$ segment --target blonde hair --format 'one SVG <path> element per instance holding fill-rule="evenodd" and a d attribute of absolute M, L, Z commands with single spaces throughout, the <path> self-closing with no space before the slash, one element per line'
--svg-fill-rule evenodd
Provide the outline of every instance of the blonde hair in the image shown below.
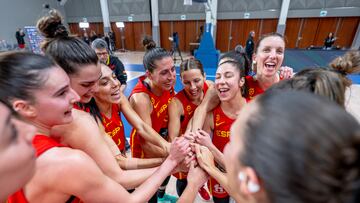
<path fill-rule="evenodd" d="M 334 71 L 339 73 L 344 77 L 342 77 L 344 85 L 348 87 L 352 84 L 351 80 L 345 76 L 349 74 L 360 73 L 360 52 L 358 51 L 348 51 L 350 52 L 346 52 L 343 56 L 340 56 L 334 59 L 329 65 L 333 70 Z"/>

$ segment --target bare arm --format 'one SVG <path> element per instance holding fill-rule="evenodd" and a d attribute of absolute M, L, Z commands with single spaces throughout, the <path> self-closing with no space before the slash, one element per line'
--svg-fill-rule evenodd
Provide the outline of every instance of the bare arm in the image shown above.
<path fill-rule="evenodd" d="M 35 176 L 26 187 L 26 196 L 33 202 L 57 202 L 66 201 L 70 195 L 78 196 L 82 201 L 87 202 L 145 202 L 150 199 L 166 177 L 170 174 L 177 164 L 181 162 L 186 154 L 190 151 L 189 143 L 185 138 L 175 140 L 172 144 L 169 156 L 150 178 L 149 178 L 130 195 L 122 186 L 103 174 L 94 161 L 86 154 L 82 151 L 64 147 L 59 147 L 53 148 L 45 152 L 42 156 L 37 159 L 37 168 Z"/>
<path fill-rule="evenodd" d="M 73 122 L 67 125 L 56 126 L 52 129 L 52 133 L 59 135 L 63 142 L 65 144 L 69 146 L 74 149 L 78 149 L 84 152 L 92 158 L 103 172 L 107 176 L 119 183 L 125 187 L 131 189 L 136 187 L 149 177 L 156 169 L 143 169 L 139 172 L 129 171 L 123 171 L 119 166 L 114 156 L 109 147 L 105 141 L 104 136 L 105 132 L 101 132 L 100 128 L 98 126 L 95 121 L 88 113 L 77 110 L 73 110 L 74 114 L 74 118 Z"/>
<path fill-rule="evenodd" d="M 44 153 L 37 161 L 36 172 L 33 178 L 26 187 L 26 195 L 30 202 L 64 202 L 72 195 L 79 197 L 82 201 L 89 202 L 115 202 L 120 200 L 123 201 L 130 198 L 128 192 L 120 185 L 105 175 L 93 160 L 82 151 L 68 148 L 54 148 Z"/>
<path fill-rule="evenodd" d="M 36 184 L 30 185 L 26 189 L 34 188 L 36 192 L 36 186 L 40 185 L 48 191 L 44 194 L 39 193 L 37 197 L 42 199 L 29 199 L 33 202 L 44 202 L 44 198 L 47 198 L 48 202 L 57 202 L 55 201 L 48 201 L 56 196 L 50 196 L 47 194 L 67 195 L 73 195 L 78 197 L 85 202 L 145 202 L 149 200 L 163 181 L 171 172 L 177 164 L 179 160 L 173 157 L 169 157 L 160 168 L 159 167 L 153 175 L 131 194 L 128 193 L 122 186 L 103 174 L 94 161 L 84 153 L 78 150 L 59 148 L 56 153 L 48 153 L 49 156 L 41 157 L 48 160 L 41 159 L 40 164 L 40 169 L 35 177 L 31 182 Z M 30 198 L 31 196 L 31 190 L 27 190 L 28 195 L 30 191 Z M 182 154 L 184 152 L 180 150 L 178 153 Z M 57 159 L 53 159 L 56 155 Z M 70 164 L 63 164 L 65 163 L 72 163 Z"/>
<path fill-rule="evenodd" d="M 137 108 L 135 110 L 132 108 L 129 102 L 126 98 L 125 95 L 122 100 L 121 98 L 120 104 L 120 108 L 122 112 L 126 118 L 129 123 L 136 129 L 138 134 L 143 137 L 146 141 L 157 146 L 161 149 L 161 153 L 167 156 L 169 151 L 170 145 L 167 141 L 160 136 L 151 126 L 151 120 L 150 116 L 151 110 L 147 116 L 143 115 L 141 116 L 147 117 L 146 120 L 150 119 L 149 120 L 148 122 L 143 122 L 145 121 L 142 117 L 138 115 L 138 111 L 143 111 Z M 136 102 L 139 98 L 135 95 L 134 99 L 132 96 L 132 101 L 134 102 L 134 106 L 136 106 L 137 107 Z M 143 95 L 139 95 L 139 97 L 145 96 Z M 147 104 L 145 104 L 147 106 L 150 106 Z M 139 104 L 140 105 L 144 105 L 144 104 Z"/>
<path fill-rule="evenodd" d="M 93 118 L 88 113 L 81 111 L 77 110 L 73 110 L 74 120 L 70 124 L 58 126 L 53 127 L 51 131 L 51 135 L 59 135 L 63 142 L 65 144 L 69 146 L 74 149 L 78 149 L 84 152 L 92 158 L 106 175 L 119 182 L 121 182 L 122 171 L 119 167 L 111 151 L 103 138 L 104 134 L 100 130 L 97 124 Z"/>
<path fill-rule="evenodd" d="M 151 115 L 153 109 L 150 99 L 148 95 L 144 93 L 136 93 L 130 97 L 130 104 L 133 109 L 144 122 L 150 126 L 152 126 Z"/>
<path fill-rule="evenodd" d="M 104 132 L 103 137 L 114 156 L 121 169 L 124 169 L 123 173 L 130 177 L 125 187 L 128 189 L 132 189 L 140 184 L 148 178 L 152 173 L 152 172 L 156 169 L 152 167 L 156 167 L 160 165 L 165 160 L 161 158 L 145 159 L 139 159 L 128 157 L 124 157 L 121 153 L 118 147 L 115 143 L 105 132 L 103 125 L 99 124 L 100 129 Z M 152 168 L 154 169 L 144 170 L 134 170 L 137 169 L 145 169 L 148 168 Z M 139 173 L 143 175 L 136 175 L 136 173 Z"/>
<path fill-rule="evenodd" d="M 152 126 L 151 113 L 153 109 L 149 98 L 147 94 L 143 93 L 138 93 L 133 95 L 130 99 L 130 103 L 134 110 L 138 115 L 148 126 Z M 164 157 L 168 154 L 167 153 L 159 147 L 158 148 L 154 145 L 148 142 L 144 142 L 142 147 L 144 151 L 147 156 L 145 157 Z M 166 143 L 166 140 L 162 138 L 160 139 L 163 139 Z"/>
<path fill-rule="evenodd" d="M 191 131 L 194 131 L 198 129 L 202 129 L 205 121 L 205 119 L 207 112 L 212 111 L 220 102 L 216 91 L 214 87 L 212 86 L 210 86 L 203 99 L 200 105 L 195 110 L 191 125 Z M 190 121 L 189 124 L 190 126 Z"/>
<path fill-rule="evenodd" d="M 225 168 L 225 159 L 224 155 L 212 142 L 211 138 L 209 134 L 203 130 L 198 130 L 193 134 L 195 134 L 195 138 L 196 142 L 208 148 L 211 152 L 215 158 L 216 162 L 221 165 L 222 168 Z"/>
<path fill-rule="evenodd" d="M 194 167 L 194 163 L 191 163 L 189 172 L 187 178 L 188 183 L 184 191 L 181 196 L 177 202 L 178 203 L 183 203 L 194 202 L 194 201 L 199 190 L 204 184 L 208 179 L 208 177 L 207 173 L 203 171 L 204 170 L 199 167 L 200 166 Z"/>
<path fill-rule="evenodd" d="M 212 112 L 209 112 L 207 115 L 204 125 L 204 130 L 198 130 L 197 135 L 199 136 L 196 136 L 197 140 L 198 141 L 202 143 L 202 145 L 206 146 L 211 152 L 214 156 L 217 163 L 220 164 L 221 167 L 225 168 L 224 156 L 222 152 L 214 145 L 211 138 L 210 137 L 210 133 L 213 132 L 214 127 L 213 116 Z"/>
<path fill-rule="evenodd" d="M 159 158 L 141 159 L 137 158 L 125 157 L 124 156 L 120 154 L 121 155 L 116 156 L 116 159 L 121 168 L 124 169 L 128 170 L 139 169 L 150 168 L 155 167 L 161 165 L 161 164 L 164 160 L 163 158 Z"/>
<path fill-rule="evenodd" d="M 226 191 L 233 197 L 237 197 L 237 193 L 232 190 L 229 185 L 228 180 L 225 174 L 220 171 L 214 164 L 214 157 L 213 155 L 207 147 L 194 144 L 194 148 L 195 146 L 196 156 L 199 164 L 211 177 L 215 178 Z"/>
<path fill-rule="evenodd" d="M 205 147 L 201 147 L 200 150 L 202 152 L 197 151 L 198 160 L 200 166 L 212 177 L 228 192 L 230 196 L 236 200 L 236 202 L 247 202 L 247 200 L 243 199 L 236 190 L 236 188 L 231 188 L 225 173 L 221 172 L 214 164 L 214 161 L 210 151 Z M 201 154 L 199 158 L 198 154 Z"/>
<path fill-rule="evenodd" d="M 173 140 L 180 135 L 181 122 L 180 119 L 181 115 L 183 115 L 183 107 L 181 102 L 176 98 L 176 97 L 172 99 L 169 105 L 168 110 L 169 119 L 168 128 L 170 140 L 171 141 Z"/>
<path fill-rule="evenodd" d="M 141 146 L 144 152 L 144 157 L 147 158 L 166 158 L 167 154 L 168 153 L 165 153 L 163 149 L 146 141 L 142 143 L 142 146 Z"/>

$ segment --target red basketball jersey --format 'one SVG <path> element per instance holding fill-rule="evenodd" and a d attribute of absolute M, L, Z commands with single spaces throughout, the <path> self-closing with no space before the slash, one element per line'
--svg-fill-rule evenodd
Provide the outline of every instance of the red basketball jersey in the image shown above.
<path fill-rule="evenodd" d="M 219 105 L 213 110 L 213 121 L 214 125 L 212 142 L 222 153 L 223 151 L 225 146 L 230 140 L 230 130 L 231 126 L 235 120 L 236 119 L 232 119 L 225 115 L 225 114 L 222 110 L 219 103 Z M 209 181 L 208 182 L 208 186 L 210 191 L 213 196 L 219 198 L 223 198 L 228 196 L 228 194 L 225 190 L 214 178 L 210 177 Z"/>
<path fill-rule="evenodd" d="M 124 152 L 125 148 L 125 138 L 124 127 L 121 118 L 119 114 L 120 110 L 117 104 L 112 104 L 112 109 L 111 118 L 107 118 L 104 114 L 101 114 L 102 118 L 102 123 L 104 127 L 106 133 L 111 137 L 118 147 L 121 152 Z"/>
<path fill-rule="evenodd" d="M 184 115 L 183 114 L 183 118 L 181 122 L 180 132 L 181 134 L 185 133 L 187 126 L 190 120 L 193 116 L 194 112 L 198 105 L 195 104 L 190 101 L 186 94 L 185 90 L 182 90 L 174 96 L 182 103 Z M 187 173 L 184 173 L 181 172 L 173 174 L 176 178 L 180 179 L 184 179 L 187 177 Z M 208 86 L 206 82 L 204 82 L 203 90 L 204 94 L 205 95 L 208 89 Z"/>
<path fill-rule="evenodd" d="M 140 77 L 138 82 L 132 91 L 131 96 L 136 93 L 145 93 L 149 96 L 153 109 L 151 113 L 152 128 L 159 133 L 161 128 L 167 128 L 168 124 L 168 116 L 167 107 L 171 100 L 174 96 L 174 90 L 172 89 L 169 91 L 164 91 L 161 96 L 157 96 L 150 91 L 150 90 L 144 83 L 145 76 Z M 144 153 L 141 146 L 144 141 L 142 137 L 136 133 L 136 129 L 134 127 L 131 133 L 130 142 L 131 146 L 132 156 L 136 158 L 144 158 Z"/>

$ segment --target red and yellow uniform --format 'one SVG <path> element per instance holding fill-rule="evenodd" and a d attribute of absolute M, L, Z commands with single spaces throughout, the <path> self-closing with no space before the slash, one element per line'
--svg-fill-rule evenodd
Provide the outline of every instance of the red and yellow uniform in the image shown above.
<path fill-rule="evenodd" d="M 232 119 L 225 115 L 219 104 L 213 111 L 213 119 L 214 125 L 212 142 L 222 153 L 223 151 L 225 146 L 230 140 L 230 129 L 232 124 L 235 120 L 236 119 Z M 228 196 L 228 194 L 225 190 L 214 178 L 210 177 L 209 181 L 208 182 L 208 187 L 211 193 L 214 197 L 220 198 L 224 198 Z"/>
<path fill-rule="evenodd" d="M 170 102 L 174 95 L 174 91 L 173 89 L 169 91 L 164 91 L 161 96 L 157 96 L 150 91 L 144 83 L 145 76 L 140 77 L 138 82 L 131 93 L 130 97 L 136 93 L 146 93 L 150 98 L 153 109 L 151 113 L 152 128 L 157 132 L 160 133 L 160 130 L 163 128 L 167 129 L 168 123 L 168 114 L 167 109 Z M 144 140 L 141 136 L 136 133 L 136 129 L 133 128 L 130 138 L 130 142 L 132 154 L 133 157 L 138 158 L 144 158 L 144 153 L 141 146 Z"/>
<path fill-rule="evenodd" d="M 119 108 L 117 104 L 113 104 L 112 107 L 111 118 L 107 118 L 104 114 L 101 114 L 102 118 L 102 123 L 104 127 L 105 131 L 113 140 L 118 147 L 121 152 L 125 152 L 125 138 L 124 127 L 121 118 L 119 114 Z"/>
<path fill-rule="evenodd" d="M 36 151 L 36 157 L 38 157 L 42 155 L 46 151 L 55 147 L 64 147 L 64 146 L 54 139 L 48 136 L 42 135 L 35 135 L 35 137 L 33 139 L 32 144 Z M 28 203 L 28 202 L 24 194 L 23 189 L 21 189 L 15 193 L 8 198 L 8 203 Z M 71 202 L 73 203 L 81 201 L 77 198 L 76 198 L 72 201 Z"/>
<path fill-rule="evenodd" d="M 180 133 L 183 134 L 185 133 L 187 126 L 190 120 L 193 116 L 195 110 L 198 106 L 190 101 L 186 94 L 185 90 L 182 90 L 176 94 L 175 97 L 182 103 L 183 109 L 184 114 L 181 119 Z M 187 173 L 184 173 L 181 172 L 173 174 L 176 178 L 181 179 L 186 179 L 187 175 Z M 208 86 L 206 82 L 204 82 L 203 90 L 204 94 L 205 95 L 208 89 Z"/>
<path fill-rule="evenodd" d="M 125 152 L 125 136 L 124 127 L 121 118 L 119 114 L 119 109 L 117 104 L 112 104 L 112 109 L 111 118 L 107 118 L 104 114 L 101 113 L 102 119 L 102 123 L 104 127 L 105 131 L 113 140 L 118 147 L 121 152 Z M 84 111 L 89 113 L 91 109 L 78 105 L 80 104 L 74 104 L 74 108 L 78 110 Z"/>
<path fill-rule="evenodd" d="M 251 101 L 252 99 L 258 95 L 259 95 L 265 92 L 265 90 L 261 88 L 259 82 L 252 76 L 247 76 L 245 77 L 247 88 L 248 86 L 248 92 L 246 96 L 245 97 L 247 102 Z M 280 81 L 284 79 L 280 77 Z"/>
<path fill-rule="evenodd" d="M 260 86 L 258 81 L 253 78 L 253 76 L 247 76 L 245 77 L 247 88 L 248 86 L 248 94 L 246 96 L 246 100 L 249 101 L 253 99 L 256 96 L 260 94 L 264 93 L 264 91 Z"/>

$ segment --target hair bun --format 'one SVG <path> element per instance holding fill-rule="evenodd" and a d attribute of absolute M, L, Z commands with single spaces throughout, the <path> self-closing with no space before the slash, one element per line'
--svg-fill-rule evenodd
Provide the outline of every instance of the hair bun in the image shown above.
<path fill-rule="evenodd" d="M 142 42 L 144 47 L 146 51 L 148 51 L 155 48 L 156 46 L 156 44 L 150 36 L 145 36 Z"/>
<path fill-rule="evenodd" d="M 340 73 L 344 75 L 349 74 L 355 73 L 359 73 L 360 71 L 360 52 L 358 51 L 349 51 L 343 55 L 336 58 L 330 63 L 330 67 L 334 69 L 333 70 Z"/>
<path fill-rule="evenodd" d="M 55 29 L 54 36 L 54 38 L 61 37 L 65 37 L 69 36 L 69 34 L 66 28 L 63 24 L 58 24 Z"/>
<path fill-rule="evenodd" d="M 155 48 L 156 46 L 156 44 L 154 43 L 150 43 L 146 45 L 145 48 L 147 51 L 148 51 Z"/>
<path fill-rule="evenodd" d="M 340 56 L 333 60 L 334 61 L 330 64 L 334 71 L 335 71 L 345 76 L 352 67 L 352 62 L 348 60 L 344 59 L 344 57 L 342 56 Z"/>
<path fill-rule="evenodd" d="M 237 45 L 234 50 L 236 50 L 234 51 L 240 54 L 242 54 L 246 53 L 244 47 L 241 45 Z"/>
<path fill-rule="evenodd" d="M 48 15 L 43 17 L 38 20 L 37 25 L 38 30 L 39 30 L 44 37 L 49 38 L 66 37 L 68 36 L 68 32 L 66 28 L 62 23 L 62 17 L 60 13 L 57 10 L 53 9 L 54 10 L 50 10 Z"/>
<path fill-rule="evenodd" d="M 334 71 L 342 75 L 343 76 L 343 81 L 346 87 L 348 87 L 352 84 L 351 80 L 346 77 L 348 74 L 359 73 L 360 73 L 360 52 L 358 51 L 348 51 L 342 56 L 340 56 L 334 59 L 329 65 L 331 67 L 332 71 Z"/>

